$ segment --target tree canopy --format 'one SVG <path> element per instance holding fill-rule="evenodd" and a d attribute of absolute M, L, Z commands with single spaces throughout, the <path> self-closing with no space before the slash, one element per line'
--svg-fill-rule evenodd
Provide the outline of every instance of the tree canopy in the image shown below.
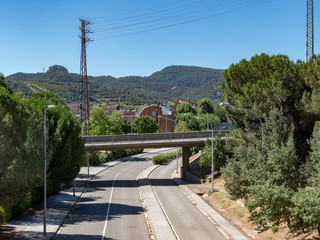
<path fill-rule="evenodd" d="M 178 104 L 176 109 L 178 114 L 187 113 L 193 112 L 191 113 L 195 114 L 196 113 L 196 109 L 194 109 L 190 103 L 186 102 L 181 102 L 183 103 Z"/>
<path fill-rule="evenodd" d="M 315 57 L 306 63 L 300 61 L 294 62 L 284 55 L 271 55 L 263 54 L 254 56 L 249 60 L 243 60 L 230 66 L 224 73 L 225 83 L 222 88 L 224 92 L 225 100 L 235 107 L 255 111 L 263 120 L 265 132 L 261 135 L 260 124 L 253 114 L 227 107 L 227 117 L 238 125 L 241 129 L 231 131 L 231 136 L 227 139 L 226 147 L 229 157 L 226 165 L 222 170 L 228 192 L 233 199 L 244 199 L 253 219 L 257 222 L 263 224 L 270 221 L 277 225 L 284 222 L 291 228 L 295 230 L 303 229 L 318 230 L 320 235 L 318 208 L 320 204 L 319 192 L 320 162 L 319 153 L 320 137 L 319 124 L 315 124 L 320 118 L 319 96 L 320 90 L 320 77 L 318 77 L 320 68 L 320 56 Z"/>
<path fill-rule="evenodd" d="M 3 86 L 0 86 L 0 181 L 0 221 L 1 223 L 7 220 L 12 216 L 16 217 L 23 213 L 31 204 L 40 201 L 42 196 L 43 182 L 43 156 L 44 148 L 43 143 L 44 107 L 54 103 L 57 107 L 49 110 L 47 116 L 47 172 L 48 194 L 55 192 L 60 189 L 61 184 L 67 184 L 76 176 L 84 160 L 84 143 L 80 136 L 80 128 L 79 123 L 75 116 L 68 110 L 64 102 L 56 95 L 49 93 L 36 94 L 32 99 L 22 99 L 14 95 Z"/>
<path fill-rule="evenodd" d="M 160 127 L 152 117 L 148 116 L 140 116 L 139 118 L 135 119 L 133 123 L 135 133 L 153 133 L 158 132 L 160 131 Z"/>
<path fill-rule="evenodd" d="M 199 99 L 197 103 L 198 104 L 198 108 L 200 111 L 201 112 L 210 114 L 208 113 L 214 113 L 214 108 L 212 102 L 211 103 L 210 99 L 202 98 L 204 99 Z M 203 110 L 205 111 L 202 111 Z"/>
<path fill-rule="evenodd" d="M 119 111 L 113 111 L 111 115 L 107 115 L 102 106 L 95 105 L 91 111 L 91 116 L 92 120 L 90 120 L 91 132 L 90 130 L 91 135 L 104 135 L 125 134 L 131 132 L 131 128 L 126 119 L 122 117 L 123 113 Z"/>

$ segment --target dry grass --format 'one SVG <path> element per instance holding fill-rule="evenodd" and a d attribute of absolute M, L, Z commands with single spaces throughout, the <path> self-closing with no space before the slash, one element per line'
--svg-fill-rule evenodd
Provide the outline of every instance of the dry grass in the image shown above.
<path fill-rule="evenodd" d="M 289 229 L 284 225 L 280 225 L 277 231 L 274 233 L 269 229 L 258 234 L 253 230 L 256 226 L 256 224 L 250 220 L 250 215 L 248 211 L 241 202 L 237 201 L 230 200 L 227 195 L 223 187 L 224 183 L 223 179 L 220 177 L 215 179 L 214 186 L 220 191 L 212 193 L 208 195 L 203 193 L 208 193 L 210 189 L 211 185 L 208 183 L 200 184 L 191 186 L 191 189 L 199 195 L 204 194 L 203 199 L 210 205 L 218 211 L 221 215 L 235 226 L 250 239 L 269 240 L 320 240 L 316 232 L 310 233 L 290 233 Z"/>

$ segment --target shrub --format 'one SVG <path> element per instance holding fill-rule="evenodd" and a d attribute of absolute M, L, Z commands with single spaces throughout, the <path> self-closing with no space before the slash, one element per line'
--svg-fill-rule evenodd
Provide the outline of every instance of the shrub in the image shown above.
<path fill-rule="evenodd" d="M 144 150 L 142 149 L 134 149 L 130 150 L 116 150 L 106 153 L 101 153 L 94 151 L 89 153 L 89 162 L 91 166 L 95 166 L 100 164 L 106 162 L 117 159 L 127 157 L 125 156 L 129 156 L 132 154 L 137 154 L 142 152 Z"/>
<path fill-rule="evenodd" d="M 270 229 L 273 233 L 274 232 L 278 231 L 279 226 L 277 225 L 273 225 L 275 226 L 271 226 Z"/>
<path fill-rule="evenodd" d="M 91 166 L 95 166 L 100 164 L 101 162 L 100 163 L 99 153 L 95 151 L 91 152 L 89 154 L 89 162 Z"/>
<path fill-rule="evenodd" d="M 167 162 L 172 159 L 176 158 L 176 152 L 169 152 L 171 153 L 161 154 L 153 157 L 152 160 L 153 164 L 163 164 Z"/>
<path fill-rule="evenodd" d="M 12 217 L 15 218 L 19 218 L 23 216 L 26 211 L 31 205 L 32 200 L 32 196 L 30 192 L 29 192 L 26 197 L 22 199 L 12 207 Z"/>
<path fill-rule="evenodd" d="M 9 215 L 8 210 L 1 206 L 0 207 L 0 225 L 4 223 L 10 218 L 10 213 Z"/>

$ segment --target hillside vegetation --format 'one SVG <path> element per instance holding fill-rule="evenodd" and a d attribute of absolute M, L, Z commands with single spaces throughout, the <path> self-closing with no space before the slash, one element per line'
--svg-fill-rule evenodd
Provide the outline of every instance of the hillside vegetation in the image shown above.
<path fill-rule="evenodd" d="M 90 102 L 103 102 L 107 99 L 110 101 L 140 104 L 153 103 L 157 101 L 167 100 L 169 98 L 189 98 L 195 101 L 202 98 L 209 98 L 214 101 L 221 97 L 220 85 L 223 80 L 223 70 L 214 69 L 190 66 L 170 66 L 147 77 L 131 76 L 117 78 L 110 76 L 88 76 Z M 17 73 L 6 77 L 9 87 L 15 92 L 21 91 L 24 95 L 30 97 L 34 92 L 50 91 L 60 96 L 68 103 L 77 101 L 79 96 L 78 85 L 80 78 L 80 74 L 70 73 L 64 66 L 54 65 L 47 72 L 41 73 Z"/>

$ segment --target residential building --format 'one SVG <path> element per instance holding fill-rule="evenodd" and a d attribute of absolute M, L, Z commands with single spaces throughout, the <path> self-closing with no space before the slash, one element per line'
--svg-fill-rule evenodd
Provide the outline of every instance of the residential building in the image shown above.
<path fill-rule="evenodd" d="M 162 132 L 173 132 L 175 126 L 174 121 L 174 116 L 171 110 L 168 108 L 164 106 L 160 106 L 160 104 L 153 104 L 142 108 L 137 112 L 136 117 L 145 116 L 149 116 L 153 118 L 160 125 L 161 131 Z"/>

